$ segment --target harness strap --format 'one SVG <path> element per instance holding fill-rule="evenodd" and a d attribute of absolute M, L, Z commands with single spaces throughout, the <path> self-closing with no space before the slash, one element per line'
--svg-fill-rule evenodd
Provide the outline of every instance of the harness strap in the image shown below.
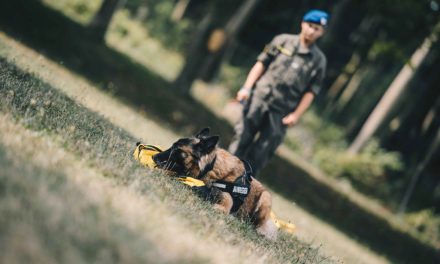
<path fill-rule="evenodd" d="M 214 167 L 215 161 L 216 163 L 217 156 L 215 156 L 212 162 L 205 166 L 203 170 L 202 170 L 197 178 L 200 179 L 205 176 L 208 172 L 212 170 Z"/>
<path fill-rule="evenodd" d="M 233 195 L 238 196 L 242 195 L 247 196 L 250 190 L 250 187 L 248 186 L 243 185 L 234 183 L 230 183 L 222 181 L 216 181 L 211 185 L 218 188 L 225 192 L 227 192 Z"/>
<path fill-rule="evenodd" d="M 233 183 L 222 181 L 215 181 L 212 185 L 217 188 L 224 192 L 228 192 L 232 197 L 233 201 L 233 205 L 231 209 L 231 213 L 235 213 L 241 206 L 244 202 L 245 199 L 250 192 L 250 183 L 252 180 L 252 169 L 250 165 L 247 161 L 242 160 L 245 166 L 245 171 L 243 175 L 236 179 Z"/>
<path fill-rule="evenodd" d="M 250 191 L 250 185 L 245 185 L 234 183 L 230 183 L 222 181 L 217 181 L 212 184 L 212 186 L 217 188 L 224 192 L 226 192 L 230 194 L 233 200 L 233 205 L 231 209 L 230 213 L 235 213 L 240 208 Z"/>
<path fill-rule="evenodd" d="M 252 181 L 252 179 L 253 171 L 251 166 L 249 162 L 245 160 L 241 159 L 242 163 L 243 162 L 245 169 L 245 173 L 244 175 L 246 180 L 250 181 L 248 182 Z"/>
<path fill-rule="evenodd" d="M 252 169 L 250 165 L 247 161 L 242 160 L 243 164 L 244 164 L 245 170 L 244 174 L 238 178 L 233 183 L 222 181 L 217 181 L 212 184 L 212 186 L 217 188 L 224 192 L 228 192 L 232 196 L 233 200 L 233 206 L 230 213 L 234 213 L 240 208 L 250 191 L 250 183 L 252 180 Z M 217 158 L 216 155 L 211 163 L 210 163 L 202 170 L 197 178 L 200 179 L 204 177 L 207 173 L 213 169 Z"/>

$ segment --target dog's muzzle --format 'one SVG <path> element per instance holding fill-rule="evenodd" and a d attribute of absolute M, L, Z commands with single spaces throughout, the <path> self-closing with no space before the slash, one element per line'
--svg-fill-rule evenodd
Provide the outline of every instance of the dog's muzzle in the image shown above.
<path fill-rule="evenodd" d="M 154 161 L 159 168 L 164 168 L 168 162 L 168 158 L 163 159 L 163 152 L 161 153 L 159 153 L 152 156 L 153 161 Z"/>

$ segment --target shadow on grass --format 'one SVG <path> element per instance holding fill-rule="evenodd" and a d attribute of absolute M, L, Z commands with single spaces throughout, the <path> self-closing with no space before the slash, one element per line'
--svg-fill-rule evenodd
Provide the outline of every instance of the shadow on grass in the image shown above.
<path fill-rule="evenodd" d="M 47 7 L 35 0 L 16 0 L 12 1 L 1 1 L 0 6 L 0 28 L 10 35 L 65 66 L 97 84 L 103 89 L 111 92 L 150 114 L 158 123 L 165 122 L 181 133 L 186 134 L 193 132 L 201 127 L 209 126 L 223 137 L 226 143 L 232 134 L 232 127 L 224 120 L 220 119 L 200 103 L 189 97 L 176 96 L 175 92 L 170 89 L 170 83 L 143 66 L 135 62 L 125 55 L 110 48 L 103 43 L 94 39 L 93 34 L 85 27 L 71 20 L 58 12 Z"/>
<path fill-rule="evenodd" d="M 167 123 L 182 134 L 189 134 L 203 126 L 209 126 L 221 136 L 224 142 L 229 142 L 233 130 L 228 122 L 217 117 L 201 104 L 190 98 L 179 97 L 169 88 L 170 84 L 141 65 L 134 62 L 126 56 L 95 40 L 87 29 L 55 11 L 43 6 L 40 2 L 31 0 L 0 1 L 0 25 L 1 29 L 54 60 L 64 64 L 68 68 L 96 83 L 103 89 L 115 91 L 115 95 L 147 112 L 159 122 Z M 319 217 L 331 223 L 337 228 L 349 233 L 352 237 L 357 238 L 375 250 L 387 255 L 401 263 L 424 263 L 439 259 L 439 253 L 431 247 L 426 246 L 415 238 L 393 228 L 384 220 L 363 209 L 340 193 L 308 176 L 307 172 L 296 167 L 284 159 L 276 157 L 262 173 L 262 180 L 289 199 L 293 199 Z"/>
<path fill-rule="evenodd" d="M 373 250 L 386 255 L 396 263 L 440 263 L 440 254 L 439 250 L 431 247 L 410 235 L 390 225 L 388 221 L 382 217 L 378 217 L 371 212 L 361 207 L 339 192 L 329 187 L 310 176 L 308 172 L 298 167 L 294 166 L 284 159 L 277 156 L 273 159 L 264 170 L 262 174 L 262 181 L 269 186 L 279 194 L 304 206 L 313 214 L 345 232 L 352 238 L 365 244 Z"/>
<path fill-rule="evenodd" d="M 48 263 L 52 262 L 61 263 L 77 262 L 82 263 L 116 262 L 129 263 L 166 263 L 157 246 L 150 238 L 143 237 L 135 230 L 128 228 L 115 217 L 120 213 L 106 203 L 90 197 L 83 187 L 71 180 L 61 172 L 56 172 L 38 166 L 28 160 L 25 164 L 20 164 L 7 157 L 7 148 L 0 144 L 0 185 L 2 189 L 0 196 L 2 203 L 0 207 L 0 230 L 2 246 L 0 252 L 2 263 Z M 188 263 L 201 262 L 197 257 L 189 260 L 183 261 Z"/>
<path fill-rule="evenodd" d="M 71 152 L 81 156 L 91 167 L 99 169 L 105 177 L 110 179 L 118 185 L 126 187 L 152 201 L 162 201 L 172 215 L 186 219 L 199 219 L 184 224 L 186 230 L 197 231 L 197 235 L 202 241 L 206 234 L 212 235 L 214 224 L 218 234 L 224 234 L 228 245 L 231 237 L 237 235 L 235 246 L 240 246 L 242 242 L 249 242 L 262 250 L 267 250 L 274 259 L 268 262 L 295 263 L 333 263 L 333 261 L 318 253 L 319 248 L 315 248 L 294 238 L 287 234 L 282 235 L 276 244 L 260 238 L 253 227 L 230 217 L 224 218 L 212 209 L 210 204 L 201 202 L 185 185 L 172 180 L 161 173 L 147 171 L 132 159 L 132 152 L 134 139 L 123 129 L 116 126 L 98 114 L 78 104 L 72 99 L 56 89 L 32 75 L 18 68 L 4 59 L 0 57 L 0 112 L 5 111 L 23 122 L 26 127 L 34 131 L 43 131 L 63 135 L 59 143 Z M 182 260 L 188 259 L 187 263 L 206 263 L 206 260 L 198 259 L 198 254 L 190 254 Z M 153 218 L 148 221 L 152 228 L 160 226 L 160 218 Z M 118 261 L 124 263 L 148 263 L 152 261 Z M 90 237 L 99 237 L 99 233 L 87 232 Z M 46 158 L 58 158 L 46 152 Z M 35 186 L 30 181 L 22 180 L 31 186 Z M 27 150 L 17 146 L 20 153 Z M 1 163 L 1 147 L 0 150 L 0 168 L 4 169 Z M 93 229 L 95 222 L 86 226 Z M 13 192 L 19 196 L 27 193 Z M 67 204 L 66 209 L 74 208 Z M 0 180 L 0 197 L 2 184 Z M 34 145 L 28 145 L 36 150 Z M 27 154 L 21 154 L 24 158 Z M 221 241 L 217 246 L 221 247 Z M 177 229 L 171 228 L 173 232 Z"/>

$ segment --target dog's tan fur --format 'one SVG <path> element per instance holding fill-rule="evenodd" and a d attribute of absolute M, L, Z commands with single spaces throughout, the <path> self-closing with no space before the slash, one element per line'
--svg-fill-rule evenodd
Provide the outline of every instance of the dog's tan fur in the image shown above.
<path fill-rule="evenodd" d="M 245 167 L 243 163 L 240 159 L 223 149 L 215 146 L 214 150 L 198 159 L 194 159 L 194 146 L 200 142 L 200 138 L 192 138 L 187 144 L 179 146 L 179 150 L 184 158 L 183 162 L 186 170 L 193 176 L 197 177 L 205 167 L 212 163 L 214 164 L 213 168 L 204 175 L 201 179 L 207 186 L 211 186 L 214 181 L 221 180 L 227 182 L 234 183 L 234 181 L 245 173 Z M 257 232 L 270 239 L 276 239 L 277 235 L 277 228 L 270 215 L 271 211 L 272 201 L 270 194 L 259 181 L 253 178 L 250 184 L 250 192 L 237 212 L 238 217 L 250 219 L 256 227 Z M 233 200 L 230 194 L 226 192 L 222 192 L 219 201 L 215 204 L 215 208 L 228 215 L 233 205 Z"/>

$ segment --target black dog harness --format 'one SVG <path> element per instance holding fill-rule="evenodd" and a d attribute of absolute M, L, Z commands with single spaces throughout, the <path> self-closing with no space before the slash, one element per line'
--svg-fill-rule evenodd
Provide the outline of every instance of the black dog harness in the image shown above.
<path fill-rule="evenodd" d="M 248 195 L 250 191 L 250 183 L 252 180 L 252 169 L 249 163 L 243 160 L 242 161 L 245 166 L 245 170 L 244 174 L 235 180 L 234 183 L 231 183 L 223 181 L 217 181 L 212 184 L 215 187 L 221 190 L 221 191 L 229 193 L 233 199 L 233 205 L 230 212 L 235 213 L 241 206 L 244 202 L 245 199 Z"/>
<path fill-rule="evenodd" d="M 239 177 L 232 183 L 221 180 L 213 182 L 212 186 L 218 189 L 223 192 L 226 192 L 230 194 L 233 200 L 233 206 L 230 212 L 234 213 L 240 208 L 248 194 L 250 193 L 250 183 L 252 180 L 252 169 L 250 165 L 247 161 L 242 160 L 245 167 L 245 171 L 243 175 Z M 213 169 L 216 159 L 215 157 L 213 161 L 207 166 L 204 169 L 199 175 L 199 179 L 211 170 Z"/>

